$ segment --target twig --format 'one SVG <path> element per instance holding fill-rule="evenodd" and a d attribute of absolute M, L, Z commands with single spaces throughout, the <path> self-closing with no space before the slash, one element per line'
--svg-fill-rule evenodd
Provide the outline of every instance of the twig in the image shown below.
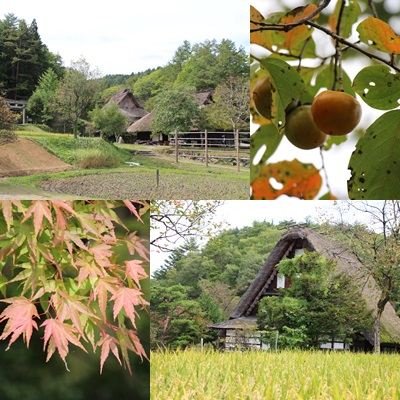
<path fill-rule="evenodd" d="M 329 183 L 328 177 L 324 161 L 323 148 L 323 146 L 321 146 L 320 149 L 320 153 L 322 165 L 321 168 L 324 172 L 325 179 L 327 188 L 328 188 L 329 193 L 332 193 L 331 190 Z"/>
<path fill-rule="evenodd" d="M 368 0 L 368 3 L 374 18 L 378 18 L 378 14 L 376 10 L 375 6 L 372 0 Z"/>
<path fill-rule="evenodd" d="M 341 44 L 336 38 L 335 45 L 336 50 L 335 57 L 335 63 L 334 76 L 333 91 L 335 88 L 337 80 L 339 83 L 339 91 L 343 91 L 343 80 L 342 61 Z M 340 33 L 340 28 L 342 17 L 344 11 L 345 5 L 345 0 L 341 0 L 341 6 L 339 11 L 338 20 L 336 28 L 336 33 L 339 37 Z"/>
<path fill-rule="evenodd" d="M 311 38 L 311 36 L 309 36 L 305 41 L 301 50 L 299 54 L 299 63 L 297 69 L 297 70 L 299 73 L 301 69 L 302 57 L 306 47 Z"/>

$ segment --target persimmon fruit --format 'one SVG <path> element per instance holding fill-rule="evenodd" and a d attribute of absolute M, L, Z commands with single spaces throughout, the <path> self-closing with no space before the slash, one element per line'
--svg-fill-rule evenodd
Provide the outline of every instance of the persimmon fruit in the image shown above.
<path fill-rule="evenodd" d="M 314 121 L 318 128 L 328 135 L 338 136 L 347 134 L 354 130 L 360 121 L 362 113 L 361 105 L 354 97 L 346 93 L 337 91 L 326 90 L 318 94 L 315 98 L 311 106 L 311 110 Z"/>
<path fill-rule="evenodd" d="M 252 92 L 252 96 L 253 102 L 257 112 L 262 116 L 268 119 L 272 119 L 271 118 L 272 94 L 270 80 L 270 76 L 264 76 L 258 80 L 254 87 Z"/>
<path fill-rule="evenodd" d="M 301 149 L 307 150 L 316 148 L 320 146 L 325 142 L 327 135 L 318 128 L 314 122 L 311 111 L 311 105 L 304 105 L 298 107 L 289 113 L 286 118 L 285 135 L 292 144 Z"/>

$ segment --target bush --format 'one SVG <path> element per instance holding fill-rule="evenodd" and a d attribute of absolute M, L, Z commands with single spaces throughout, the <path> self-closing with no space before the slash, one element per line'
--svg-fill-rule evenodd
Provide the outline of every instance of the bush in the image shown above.
<path fill-rule="evenodd" d="M 79 149 L 75 151 L 75 164 L 81 168 L 87 169 L 96 168 L 111 168 L 116 167 L 122 164 L 122 162 L 119 158 L 111 156 L 105 152 L 99 149 Z"/>
<path fill-rule="evenodd" d="M 48 137 L 44 138 L 32 138 L 46 149 L 57 156 L 65 162 L 71 164 L 75 164 L 77 159 L 76 154 L 79 150 L 96 150 L 104 156 L 104 158 L 117 159 L 121 161 L 121 163 L 127 161 L 131 161 L 132 157 L 131 153 L 126 150 L 120 149 L 100 138 L 79 138 L 75 139 L 66 137 Z"/>

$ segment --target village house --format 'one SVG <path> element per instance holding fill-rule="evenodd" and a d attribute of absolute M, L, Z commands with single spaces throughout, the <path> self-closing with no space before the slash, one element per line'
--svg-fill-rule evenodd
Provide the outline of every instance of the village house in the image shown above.
<path fill-rule="evenodd" d="M 365 279 L 366 268 L 352 255 L 344 249 L 340 247 L 327 237 L 309 228 L 295 227 L 283 235 L 249 287 L 243 295 L 227 321 L 211 325 L 211 328 L 219 330 L 224 340 L 225 349 L 232 349 L 239 345 L 256 349 L 266 349 L 265 345 L 260 341 L 260 335 L 257 331 L 257 315 L 259 303 L 263 297 L 277 295 L 278 289 L 290 287 L 290 281 L 280 274 L 276 265 L 284 258 L 292 258 L 307 251 L 314 251 L 328 259 L 335 261 L 338 273 L 350 276 L 360 287 L 361 294 L 371 312 L 375 310 L 381 292 L 373 278 Z M 392 351 L 400 348 L 400 319 L 392 305 L 388 302 L 381 317 L 381 351 Z M 366 330 L 360 334 L 364 339 L 352 345 L 333 340 L 325 344 L 320 347 L 327 349 L 335 349 L 339 350 L 350 349 L 371 350 L 373 346 L 373 332 Z"/>
<path fill-rule="evenodd" d="M 114 94 L 107 103 L 104 107 L 107 108 L 108 105 L 112 104 L 116 104 L 119 108 L 119 112 L 126 117 L 129 124 L 131 124 L 139 120 L 149 114 L 140 104 L 136 98 L 135 98 L 131 89 L 123 89 Z"/>
<path fill-rule="evenodd" d="M 144 116 L 137 121 L 131 124 L 127 130 L 128 133 L 136 133 L 137 137 L 137 141 L 151 141 L 160 143 L 168 141 L 168 135 L 162 134 L 153 135 L 153 132 L 151 124 L 155 116 L 155 108 L 150 113 Z M 194 97 L 200 108 L 204 107 L 212 102 L 212 97 L 214 90 L 209 90 L 203 91 L 196 93 Z M 198 131 L 197 127 L 193 127 L 193 131 Z"/>

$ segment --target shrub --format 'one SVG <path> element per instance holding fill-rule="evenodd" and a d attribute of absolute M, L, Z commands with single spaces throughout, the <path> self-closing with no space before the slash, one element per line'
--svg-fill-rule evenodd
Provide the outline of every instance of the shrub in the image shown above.
<path fill-rule="evenodd" d="M 111 156 L 107 153 L 99 149 L 94 148 L 92 149 L 87 148 L 85 149 L 79 149 L 75 151 L 75 164 L 81 168 L 87 169 L 96 168 L 111 168 L 119 166 L 122 163 L 120 159 L 114 156 Z"/>

